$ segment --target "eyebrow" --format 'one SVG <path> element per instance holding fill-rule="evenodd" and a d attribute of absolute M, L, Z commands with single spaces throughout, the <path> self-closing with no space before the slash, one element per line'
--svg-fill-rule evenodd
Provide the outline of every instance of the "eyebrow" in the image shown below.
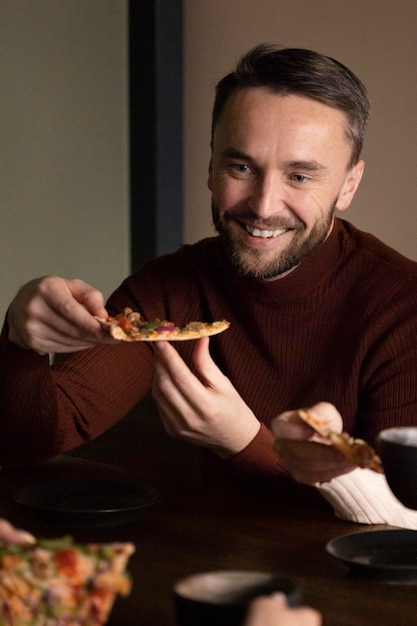
<path fill-rule="evenodd" d="M 328 169 L 323 165 L 315 160 L 293 160 L 285 163 L 285 169 L 297 169 L 307 171 L 322 171 Z M 223 151 L 222 156 L 225 158 L 230 158 L 239 159 L 248 162 L 253 163 L 254 161 L 253 157 L 242 151 L 232 148 L 228 148 Z"/>
<path fill-rule="evenodd" d="M 227 158 L 231 158 L 243 160 L 250 162 L 253 162 L 253 158 L 249 155 L 243 152 L 233 148 L 228 148 L 223 151 L 222 156 Z"/>
<path fill-rule="evenodd" d="M 327 169 L 325 166 L 314 160 L 310 161 L 298 160 L 300 161 L 290 161 L 286 163 L 286 167 L 290 169 L 299 169 L 311 171 L 318 171 Z"/>

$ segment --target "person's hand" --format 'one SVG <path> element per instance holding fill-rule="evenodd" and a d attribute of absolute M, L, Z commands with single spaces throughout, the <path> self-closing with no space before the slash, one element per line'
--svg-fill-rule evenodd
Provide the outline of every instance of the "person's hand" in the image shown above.
<path fill-rule="evenodd" d="M 72 352 L 87 348 L 106 339 L 99 323 L 93 316 L 106 317 L 107 313 L 104 307 L 103 297 L 101 293 L 81 280 L 55 277 L 45 277 L 29 282 L 20 289 L 9 308 L 7 319 L 9 330 L 9 340 L 22 348 L 31 349 L 41 354 L 58 352 L 63 353 Z"/>
<path fill-rule="evenodd" d="M 172 436 L 211 449 L 224 458 L 241 451 L 253 440 L 260 428 L 260 423 L 227 378 L 216 365 L 209 354 L 209 341 L 207 337 L 197 340 L 193 355 L 196 374 L 192 373 L 173 346 L 166 342 L 155 342 L 155 364 L 153 388 L 152 392 L 160 413 L 166 431 Z"/>
<path fill-rule="evenodd" d="M 247 614 L 244 626 L 321 626 L 322 622 L 320 613 L 314 609 L 306 606 L 291 608 L 287 607 L 285 596 L 281 594 L 276 594 L 266 597 L 260 597 L 252 601 Z"/>
<path fill-rule="evenodd" d="M 35 537 L 26 531 L 17 529 L 11 524 L 6 520 L 0 517 L 0 545 L 3 545 L 7 543 L 10 543 L 22 545 L 29 545 L 35 543 Z"/>
<path fill-rule="evenodd" d="M 276 438 L 274 446 L 279 455 L 280 462 L 290 473 L 296 481 L 306 484 L 312 484 L 326 482 L 337 476 L 353 470 L 356 466 L 346 460 L 344 456 L 332 446 L 328 440 L 321 437 L 307 424 L 300 418 L 297 411 L 284 412 L 272 421 L 271 428 Z M 342 432 L 343 426 L 343 420 L 336 408 L 330 403 L 322 402 L 304 410 L 322 422 L 329 432 Z"/>

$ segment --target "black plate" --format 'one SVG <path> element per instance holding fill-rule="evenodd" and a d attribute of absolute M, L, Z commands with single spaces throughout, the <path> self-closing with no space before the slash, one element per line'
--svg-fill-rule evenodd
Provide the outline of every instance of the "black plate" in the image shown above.
<path fill-rule="evenodd" d="M 348 565 L 353 573 L 368 577 L 391 581 L 400 581 L 417 582 L 417 531 L 409 530 L 383 530 L 379 531 L 360 532 L 339 537 L 329 542 L 325 547 L 328 553 Z"/>
<path fill-rule="evenodd" d="M 157 492 L 152 488 L 146 485 L 127 482 L 100 480 L 67 480 L 32 484 L 20 489 L 13 494 L 14 499 L 19 503 L 33 508 L 44 518 L 62 523 L 80 526 L 105 526 L 123 524 L 137 519 L 142 509 L 155 503 L 158 498 Z"/>

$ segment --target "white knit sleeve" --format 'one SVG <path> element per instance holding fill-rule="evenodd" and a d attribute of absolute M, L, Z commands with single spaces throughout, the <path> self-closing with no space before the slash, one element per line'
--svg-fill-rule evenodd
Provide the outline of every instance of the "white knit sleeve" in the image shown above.
<path fill-rule="evenodd" d="M 405 507 L 398 501 L 392 493 L 386 481 L 385 476 L 368 469 L 358 468 L 348 473 L 334 478 L 328 482 L 314 485 L 333 508 L 336 516 L 349 521 L 366 524 L 386 524 L 402 528 L 417 529 L 417 510 L 412 510 Z"/>

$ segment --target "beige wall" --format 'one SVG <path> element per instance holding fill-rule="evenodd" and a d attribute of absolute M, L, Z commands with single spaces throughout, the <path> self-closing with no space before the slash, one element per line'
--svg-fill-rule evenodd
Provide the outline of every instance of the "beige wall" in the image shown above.
<path fill-rule="evenodd" d="M 417 259 L 417 181 L 416 177 L 417 149 L 416 125 L 417 115 L 417 83 L 416 70 L 417 48 L 417 3 L 413 0 L 288 0 L 185 0 L 185 241 L 191 242 L 212 233 L 206 177 L 209 154 L 209 123 L 215 82 L 231 69 L 239 55 L 251 47 L 264 41 L 292 47 L 308 47 L 335 57 L 355 71 L 367 86 L 373 103 L 364 156 L 366 163 L 365 176 L 353 205 L 343 216 L 362 228 L 370 231 L 411 258 Z"/>
<path fill-rule="evenodd" d="M 127 131 L 127 0 L 0 0 L 1 151 L 0 192 L 0 261 L 1 265 L 0 312 L 1 317 L 18 286 L 35 276 L 52 273 L 83 278 L 108 294 L 127 273 L 129 261 Z"/>
<path fill-rule="evenodd" d="M 0 0 L 0 72 L 1 80 L 0 261 L 1 265 L 0 316 L 18 287 L 34 276 L 51 273 L 84 278 L 108 294 L 129 271 L 127 117 L 127 0 Z M 416 124 L 417 114 L 417 86 L 415 64 L 417 56 L 417 5 L 414 0 L 247 0 L 184 0 L 185 70 L 185 238 L 188 243 L 212 233 L 206 180 L 209 155 L 209 131 L 214 85 L 232 66 L 239 55 L 261 41 L 314 48 L 339 59 L 357 72 L 368 86 L 374 106 L 365 150 L 366 174 L 352 208 L 344 215 L 360 227 L 370 230 L 405 254 L 417 260 L 415 241 L 417 225 L 415 164 L 417 160 Z"/>

